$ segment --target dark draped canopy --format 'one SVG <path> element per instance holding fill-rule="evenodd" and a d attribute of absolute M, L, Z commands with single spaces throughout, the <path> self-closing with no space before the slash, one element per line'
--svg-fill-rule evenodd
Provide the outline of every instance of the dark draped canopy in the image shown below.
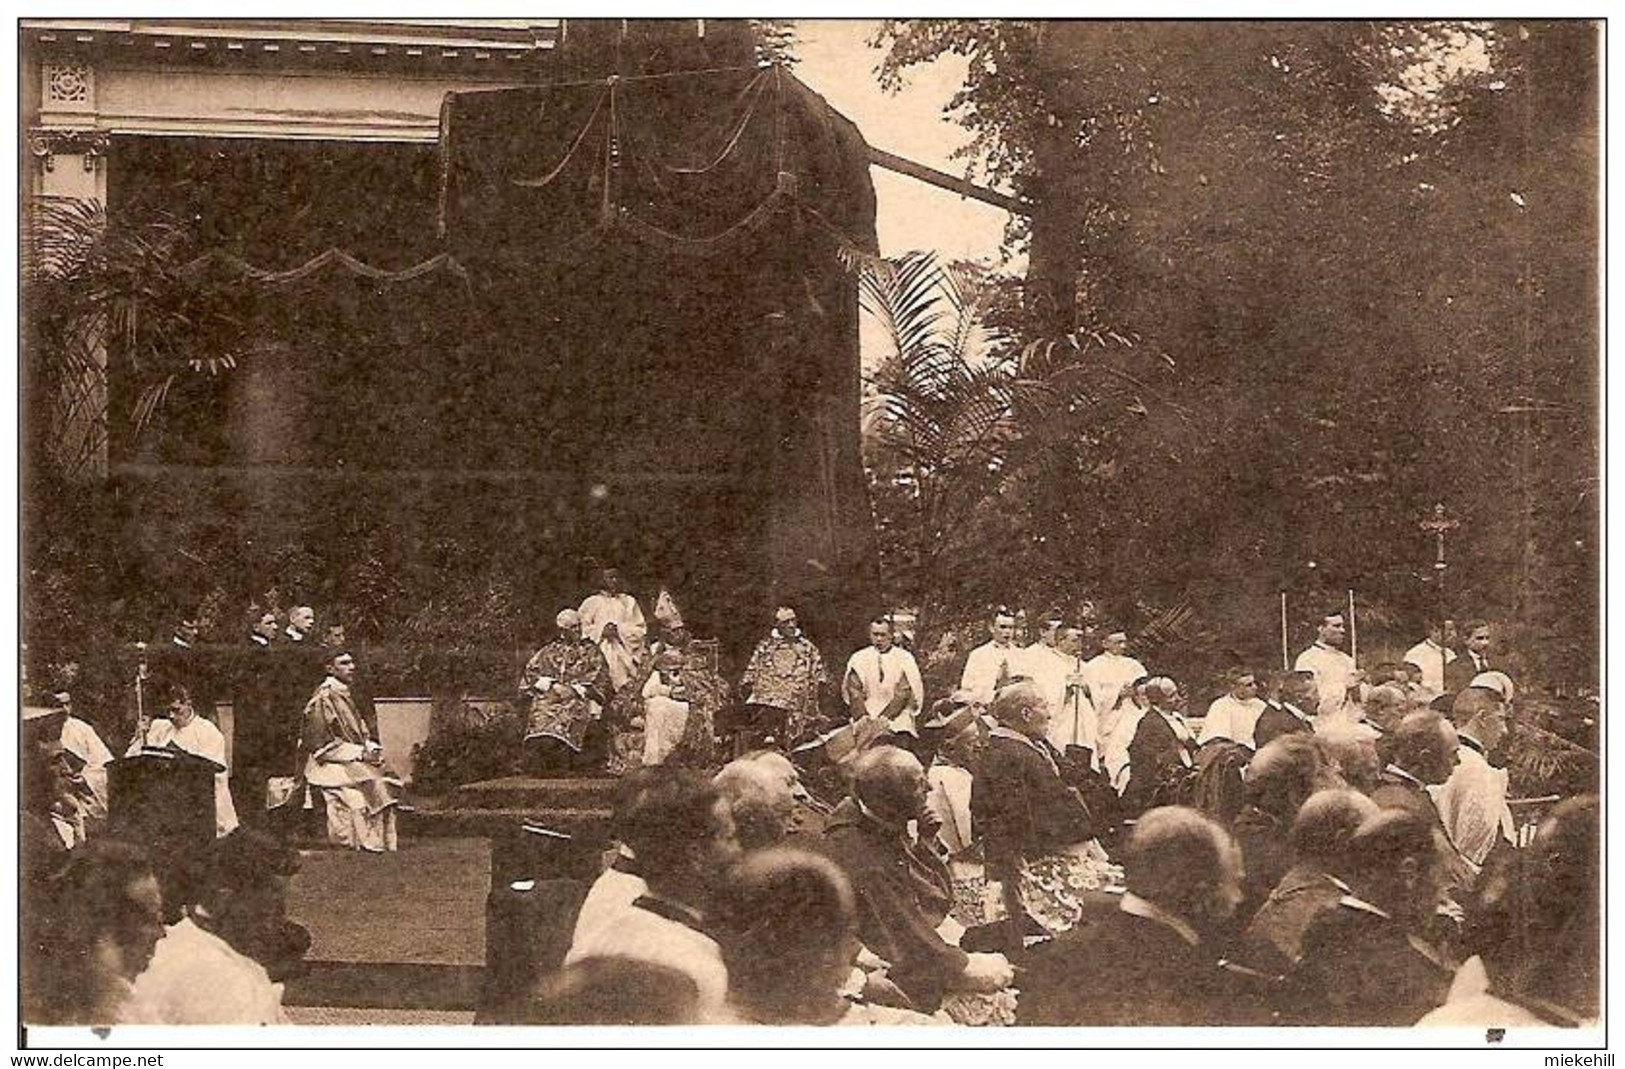
<path fill-rule="evenodd" d="M 157 502 L 176 469 L 205 474 L 208 501 L 168 500 L 166 523 L 140 525 L 159 553 L 189 509 L 239 511 L 245 529 L 318 543 L 335 529 L 296 521 L 343 509 L 385 518 L 409 545 L 450 535 L 478 541 L 496 567 L 513 575 L 539 622 L 583 593 L 586 559 L 617 562 L 640 593 L 668 583 L 697 631 L 718 633 L 737 652 L 761 629 L 775 600 L 792 599 L 821 640 L 856 636 L 873 589 L 872 529 L 860 456 L 856 259 L 874 252 L 874 202 L 865 143 L 855 127 L 782 68 L 767 66 L 448 94 L 437 158 L 415 149 L 392 165 L 354 146 L 304 152 L 281 211 L 266 211 L 265 164 L 234 166 L 235 145 L 209 156 L 220 177 L 170 194 L 195 201 L 216 240 L 195 271 L 251 283 L 261 348 L 206 405 L 178 406 L 157 455 L 126 456 L 122 472 Z M 355 254 L 309 263 L 337 234 Z M 368 213 L 390 218 L 364 238 L 355 229 Z M 346 170 L 332 162 L 350 150 L 362 161 Z"/>

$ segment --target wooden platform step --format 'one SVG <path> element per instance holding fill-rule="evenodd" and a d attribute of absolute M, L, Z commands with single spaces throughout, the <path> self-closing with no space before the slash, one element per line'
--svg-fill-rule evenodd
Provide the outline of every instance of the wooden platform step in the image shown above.
<path fill-rule="evenodd" d="M 467 784 L 457 788 L 441 800 L 439 807 L 449 809 L 531 809 L 542 810 L 611 809 L 620 780 L 611 777 L 547 779 L 513 776 Z"/>

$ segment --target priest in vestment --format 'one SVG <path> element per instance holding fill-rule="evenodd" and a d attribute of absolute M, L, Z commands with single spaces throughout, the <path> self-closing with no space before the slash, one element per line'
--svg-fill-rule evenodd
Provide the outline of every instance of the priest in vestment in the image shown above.
<path fill-rule="evenodd" d="M 740 696 L 747 708 L 749 722 L 743 726 L 735 745 L 741 750 L 760 746 L 769 737 L 786 746 L 796 741 L 820 720 L 820 694 L 827 680 L 820 651 L 801 630 L 796 612 L 791 606 L 779 606 L 775 613 L 775 625 L 755 648 L 740 683 Z"/>
<path fill-rule="evenodd" d="M 520 697 L 529 706 L 525 738 L 525 765 L 532 774 L 543 775 L 573 770 L 582 764 L 590 727 L 599 721 L 611 689 L 609 670 L 599 646 L 582 632 L 581 615 L 567 608 L 556 616 L 557 636 L 533 655 L 526 666 L 520 684 Z"/>
<path fill-rule="evenodd" d="M 843 697 L 853 720 L 868 716 L 884 721 L 892 732 L 918 738 L 917 715 L 923 705 L 924 685 L 915 659 L 909 651 L 895 644 L 895 632 L 891 621 L 883 616 L 870 623 L 871 644 L 855 652 L 849 659 L 842 686 Z"/>
<path fill-rule="evenodd" d="M 621 577 L 617 568 L 609 567 L 601 572 L 600 590 L 584 600 L 579 609 L 581 632 L 589 640 L 598 644 L 608 668 L 610 688 L 615 692 L 634 682 L 642 682 L 637 663 L 637 652 L 628 633 L 634 628 L 646 634 L 645 617 L 635 598 L 621 590 Z"/>
<path fill-rule="evenodd" d="M 380 743 L 372 737 L 351 691 L 356 662 L 347 651 L 334 651 L 327 663 L 327 675 L 306 705 L 300 749 L 305 756 L 304 777 L 311 790 L 319 792 L 326 803 L 328 840 L 335 845 L 371 852 L 393 852 L 397 849 L 396 809 L 402 799 L 403 783 L 386 765 Z"/>

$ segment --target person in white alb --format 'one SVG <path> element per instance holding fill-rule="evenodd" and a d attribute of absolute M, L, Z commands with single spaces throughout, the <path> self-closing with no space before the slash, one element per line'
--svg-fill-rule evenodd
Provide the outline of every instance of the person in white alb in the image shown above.
<path fill-rule="evenodd" d="M 1421 670 L 1421 686 L 1435 694 L 1442 694 L 1445 688 L 1445 678 L 1448 666 L 1456 660 L 1458 655 L 1451 646 L 1456 639 L 1454 620 L 1435 620 L 1429 621 L 1427 637 L 1406 651 L 1403 660 Z"/>
<path fill-rule="evenodd" d="M 611 688 L 617 691 L 631 682 L 636 673 L 635 656 L 624 632 L 633 626 L 646 629 L 646 621 L 642 610 L 635 598 L 622 590 L 622 579 L 618 568 L 607 567 L 602 570 L 599 590 L 585 599 L 579 609 L 581 632 L 586 638 L 598 644 L 608 666 Z"/>
<path fill-rule="evenodd" d="M 169 689 L 166 714 L 162 717 L 142 716 L 138 721 L 136 732 L 126 751 L 126 756 L 136 756 L 144 749 L 174 749 L 206 759 L 220 767 L 215 776 L 216 836 L 225 836 L 237 828 L 238 820 L 229 789 L 225 740 L 218 727 L 196 714 L 189 692 L 182 684 L 172 684 Z"/>
<path fill-rule="evenodd" d="M 1064 626 L 1059 620 L 1051 620 L 1040 640 L 1023 650 L 1026 669 L 1052 715 L 1045 735 L 1061 754 L 1070 746 L 1087 748 L 1095 757 L 1097 765 L 1099 756 L 1094 708 L 1087 695 L 1081 657 L 1083 634 L 1081 628 Z"/>
<path fill-rule="evenodd" d="M 1324 615 L 1319 622 L 1316 642 L 1299 654 L 1294 664 L 1294 670 L 1313 674 L 1319 696 L 1318 714 L 1323 715 L 1339 713 L 1348 701 L 1348 691 L 1359 683 L 1355 662 L 1342 648 L 1346 638 L 1346 623 L 1343 611 L 1331 611 Z"/>
<path fill-rule="evenodd" d="M 1026 676 L 1023 650 L 1015 645 L 1016 621 L 1015 612 L 1001 605 L 996 611 L 989 627 L 990 641 L 975 648 L 968 654 L 959 689 L 971 692 L 980 703 L 990 706 L 997 689 Z"/>
<path fill-rule="evenodd" d="M 577 929 L 564 965 L 595 958 L 619 957 L 674 969 L 688 976 L 698 989 L 701 1015 L 710 1016 L 721 1011 L 727 990 L 727 974 L 718 945 L 707 930 L 705 907 L 741 852 L 728 804 L 708 778 L 690 770 L 660 767 L 639 778 L 625 811 L 632 815 L 618 831 L 635 860 L 646 889 L 623 910 L 615 911 L 612 923 Z"/>
<path fill-rule="evenodd" d="M 917 716 L 922 706 L 924 686 L 916 661 L 911 652 L 895 644 L 895 630 L 889 618 L 879 617 L 869 622 L 870 645 L 853 653 L 848 661 L 842 683 L 842 696 L 854 721 L 866 716 L 884 721 L 892 732 L 918 737 Z"/>
<path fill-rule="evenodd" d="M 53 699 L 64 716 L 60 740 L 63 748 L 83 762 L 81 774 L 90 794 L 81 800 L 85 803 L 87 816 L 98 820 L 107 816 L 108 792 L 107 766 L 113 761 L 113 755 L 90 724 L 74 715 L 71 693 L 65 689 L 54 693 Z"/>
<path fill-rule="evenodd" d="M 1095 713 L 1097 732 L 1102 750 L 1121 751 L 1126 760 L 1126 748 L 1137 726 L 1137 706 L 1133 699 L 1133 685 L 1149 675 L 1139 660 L 1127 654 L 1129 641 L 1126 631 L 1119 629 L 1107 630 L 1102 646 L 1102 652 L 1084 663 L 1082 670 L 1086 692 Z"/>
<path fill-rule="evenodd" d="M 1248 669 L 1237 668 L 1230 675 L 1230 689 L 1211 703 L 1201 725 L 1198 741 L 1203 744 L 1215 739 L 1225 739 L 1256 749 L 1254 729 L 1265 708 L 1265 703 L 1258 695 L 1257 675 Z"/>
<path fill-rule="evenodd" d="M 1507 706 L 1496 692 L 1475 686 L 1464 690 L 1454 699 L 1450 719 L 1456 727 L 1458 742 L 1458 763 L 1442 785 L 1429 788 L 1445 830 L 1457 851 L 1474 866 L 1481 868 L 1499 838 L 1513 843 L 1516 828 L 1507 802 L 1508 772 L 1489 763 L 1507 734 Z"/>

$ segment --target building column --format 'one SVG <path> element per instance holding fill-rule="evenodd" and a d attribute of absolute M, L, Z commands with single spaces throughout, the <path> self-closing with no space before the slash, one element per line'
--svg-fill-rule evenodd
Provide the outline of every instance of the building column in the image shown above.
<path fill-rule="evenodd" d="M 39 64 L 39 121 L 27 130 L 28 157 L 24 188 L 29 201 L 36 204 L 43 200 L 79 200 L 106 205 L 110 132 L 96 128 L 94 71 L 88 60 L 49 59 Z M 104 343 L 95 345 L 87 365 L 64 377 L 44 416 L 49 422 L 48 440 L 63 471 L 78 479 L 104 478 L 108 472 L 108 428 L 107 359 Z"/>

